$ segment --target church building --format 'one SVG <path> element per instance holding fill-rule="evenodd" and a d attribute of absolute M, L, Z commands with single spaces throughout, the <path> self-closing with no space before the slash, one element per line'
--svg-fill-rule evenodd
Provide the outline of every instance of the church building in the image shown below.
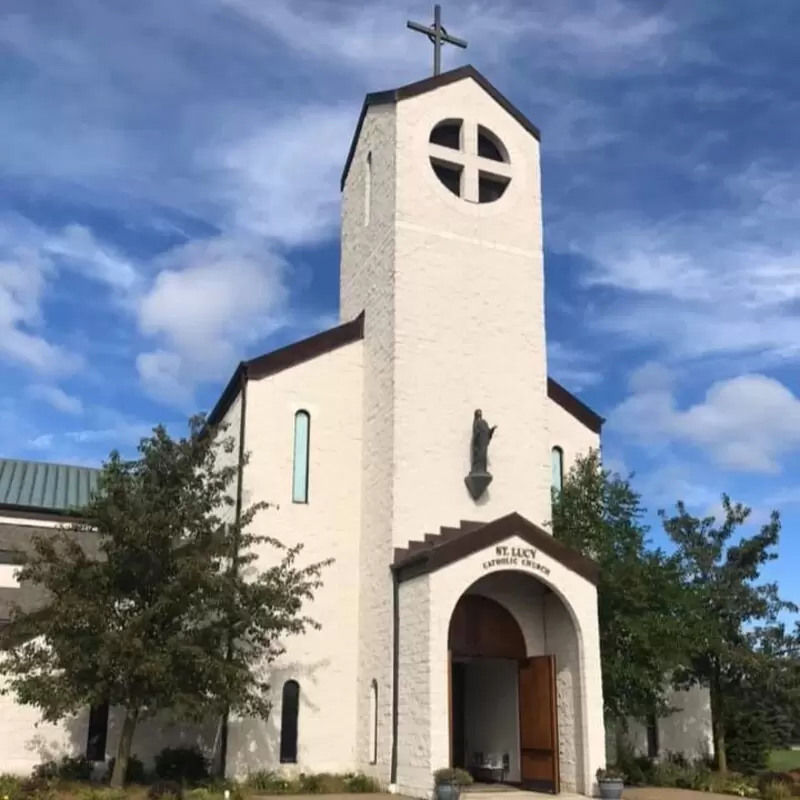
<path fill-rule="evenodd" d="M 271 768 L 307 772 L 367 772 L 404 796 L 429 797 L 436 769 L 460 765 L 481 777 L 544 792 L 596 793 L 596 770 L 607 765 L 597 608 L 598 566 L 550 535 L 551 495 L 576 457 L 599 446 L 603 419 L 547 375 L 539 130 L 474 68 L 466 66 L 365 98 L 342 174 L 340 325 L 261 357 L 240 363 L 210 417 L 224 425 L 250 460 L 238 473 L 241 508 L 262 500 L 278 505 L 257 516 L 253 528 L 291 545 L 302 541 L 304 560 L 334 559 L 308 612 L 321 627 L 286 641 L 286 651 L 270 672 L 275 707 L 268 721 L 232 717 L 204 733 L 203 745 L 223 758 L 229 777 Z M 30 718 L 0 697 L 0 772 L 27 764 L 21 743 L 35 735 Z M 700 753 L 711 733 L 706 701 L 698 701 L 663 747 Z M 20 512 L 20 502 L 0 495 L 0 553 L 18 546 L 2 542 L 57 509 Z M 141 732 L 133 748 L 144 759 L 167 733 Z M 84 744 L 97 714 L 63 741 Z"/>
<path fill-rule="evenodd" d="M 240 365 L 211 417 L 237 433 L 251 459 L 242 474 L 244 502 L 278 502 L 280 510 L 263 513 L 255 525 L 291 544 L 302 540 L 308 560 L 334 559 L 311 611 L 322 629 L 289 641 L 281 670 L 282 699 L 267 726 L 230 719 L 228 746 L 230 772 L 248 771 L 270 751 L 306 771 L 337 771 L 357 765 L 408 796 L 429 797 L 434 770 L 455 764 L 534 789 L 593 794 L 596 768 L 606 766 L 595 564 L 557 542 L 546 529 L 551 510 L 551 488 L 576 456 L 598 446 L 602 419 L 547 375 L 539 130 L 474 68 L 464 67 L 365 99 L 343 170 L 339 327 Z"/>

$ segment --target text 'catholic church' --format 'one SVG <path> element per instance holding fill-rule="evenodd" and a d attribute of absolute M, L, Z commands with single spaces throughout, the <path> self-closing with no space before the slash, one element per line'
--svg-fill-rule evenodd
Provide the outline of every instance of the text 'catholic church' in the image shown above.
<path fill-rule="evenodd" d="M 539 137 L 536 127 L 472 67 L 464 67 L 391 91 L 367 95 L 342 176 L 340 326 L 240 365 L 211 416 L 227 425 L 251 460 L 240 474 L 243 504 L 270 500 L 281 508 L 260 514 L 253 527 L 290 545 L 302 540 L 307 560 L 335 559 L 309 612 L 322 626 L 292 640 L 272 673 L 275 708 L 270 720 L 229 719 L 224 737 L 227 775 L 282 767 L 307 772 L 366 771 L 407 796 L 429 797 L 434 770 L 449 765 L 471 768 L 536 791 L 594 793 L 596 770 L 606 763 L 597 607 L 597 565 L 556 541 L 544 528 L 551 514 L 551 491 L 575 457 L 599 446 L 602 419 L 547 376 Z M 6 753 L 33 735 L 24 713 L 4 697 L 0 702 L 0 770 L 18 768 L 29 756 Z M 35 514 L 0 508 L 0 530 L 34 525 Z M 170 736 L 142 730 L 133 751 L 145 759 Z M 700 750 L 709 725 L 675 736 L 674 749 Z M 218 751 L 219 732 L 210 732 L 208 745 Z"/>

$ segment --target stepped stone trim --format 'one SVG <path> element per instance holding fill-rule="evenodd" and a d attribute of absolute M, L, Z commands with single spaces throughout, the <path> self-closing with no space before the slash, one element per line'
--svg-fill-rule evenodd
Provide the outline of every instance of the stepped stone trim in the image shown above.
<path fill-rule="evenodd" d="M 490 522 L 462 521 L 457 528 L 442 526 L 438 534 L 425 534 L 423 540 L 411 540 L 405 548 L 395 548 L 392 568 L 400 581 L 435 571 L 474 553 L 514 536 L 519 537 L 596 586 L 600 580 L 600 567 L 596 562 L 561 542 L 538 526 L 515 512 Z"/>

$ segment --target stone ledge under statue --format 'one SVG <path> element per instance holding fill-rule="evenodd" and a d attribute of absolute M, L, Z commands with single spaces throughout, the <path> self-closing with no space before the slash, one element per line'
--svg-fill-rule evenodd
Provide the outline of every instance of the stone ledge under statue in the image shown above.
<path fill-rule="evenodd" d="M 471 465 L 469 474 L 464 478 L 465 484 L 472 499 L 476 501 L 481 498 L 493 480 L 493 476 L 488 470 L 488 447 L 498 426 L 490 426 L 483 417 L 481 409 L 476 409 L 474 414 L 471 443 Z"/>

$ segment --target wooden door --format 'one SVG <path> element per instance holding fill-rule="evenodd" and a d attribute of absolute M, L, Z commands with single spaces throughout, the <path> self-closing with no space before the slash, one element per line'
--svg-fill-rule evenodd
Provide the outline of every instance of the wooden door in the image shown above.
<path fill-rule="evenodd" d="M 558 794 L 560 790 L 555 657 L 551 655 L 527 658 L 519 664 L 520 759 L 521 781 L 523 788 L 536 791 L 543 791 Z"/>

